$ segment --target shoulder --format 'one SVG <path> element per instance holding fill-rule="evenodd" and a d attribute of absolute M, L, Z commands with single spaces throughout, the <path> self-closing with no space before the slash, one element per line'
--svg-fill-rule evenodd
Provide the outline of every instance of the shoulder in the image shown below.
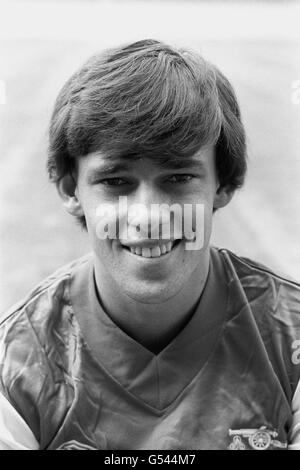
<path fill-rule="evenodd" d="M 234 253 L 228 249 L 220 248 L 213 246 L 212 249 L 214 252 L 218 252 L 221 256 L 232 264 L 238 271 L 242 278 L 246 277 L 250 274 L 256 273 L 259 276 L 278 279 L 280 281 L 288 282 L 295 285 L 300 289 L 300 282 L 294 279 L 286 273 L 284 273 L 274 270 L 257 260 L 254 260 L 244 256 L 240 256 Z"/>
<path fill-rule="evenodd" d="M 15 304 L 0 317 L 0 333 L 6 331 L 11 327 L 23 319 L 34 322 L 37 315 L 40 324 L 50 312 L 55 315 L 61 305 L 70 303 L 69 288 L 70 280 L 74 272 L 87 264 L 91 262 L 91 254 L 88 254 L 60 268 L 53 273 L 41 282 L 32 290 L 28 294 L 25 298 Z"/>
<path fill-rule="evenodd" d="M 256 261 L 238 256 L 226 249 L 214 249 L 214 255 L 220 257 L 223 261 L 228 278 L 229 291 L 231 296 L 229 304 L 232 316 L 237 315 L 242 311 L 247 311 L 256 324 L 257 333 L 260 337 L 270 360 L 281 382 L 286 384 L 285 388 L 292 387 L 292 392 L 294 392 L 300 379 L 300 284 L 288 276 L 276 272 L 264 265 Z"/>
<path fill-rule="evenodd" d="M 73 312 L 70 295 L 70 284 L 74 276 L 80 275 L 81 270 L 91 263 L 92 255 L 87 255 L 59 269 L 33 289 L 26 298 L 11 308 L 0 320 L 0 391 L 30 427 L 38 441 L 41 439 L 42 425 L 44 418 L 48 414 L 54 415 L 67 409 L 70 397 L 63 389 L 59 391 L 59 403 L 55 397 L 61 384 L 66 382 L 68 374 L 68 359 L 66 349 L 70 355 L 74 354 L 74 338 L 81 338 L 80 330 Z"/>
<path fill-rule="evenodd" d="M 300 323 L 300 283 L 291 277 L 285 274 L 277 272 L 273 270 L 261 263 L 245 257 L 241 257 L 226 249 L 213 248 L 223 259 L 230 281 L 238 283 L 243 289 L 249 301 L 251 302 L 258 298 L 263 297 L 273 312 L 280 312 L 282 317 L 288 312 L 294 314 Z"/>
<path fill-rule="evenodd" d="M 59 339 L 64 340 L 65 338 L 60 337 L 60 333 L 68 331 L 72 315 L 72 306 L 69 292 L 70 288 L 70 282 L 73 273 L 91 261 L 91 255 L 87 255 L 73 262 L 56 271 L 33 289 L 24 299 L 15 305 L 0 318 L 0 386 L 4 387 L 4 381 L 13 382 L 19 375 L 20 370 L 30 366 L 31 373 L 38 368 L 40 380 L 47 373 L 48 359 L 58 347 Z"/>

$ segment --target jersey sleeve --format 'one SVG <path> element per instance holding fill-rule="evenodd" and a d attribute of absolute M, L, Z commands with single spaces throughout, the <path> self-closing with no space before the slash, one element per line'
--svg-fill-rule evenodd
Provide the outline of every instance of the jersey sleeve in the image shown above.
<path fill-rule="evenodd" d="M 39 450 L 39 445 L 32 432 L 26 423 L 23 419 L 5 397 L 0 392 L 0 450 Z"/>

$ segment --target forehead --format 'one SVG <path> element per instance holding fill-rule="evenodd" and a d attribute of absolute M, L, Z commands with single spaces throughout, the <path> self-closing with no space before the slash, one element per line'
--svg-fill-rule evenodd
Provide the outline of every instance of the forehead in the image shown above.
<path fill-rule="evenodd" d="M 179 170 L 183 169 L 198 170 L 208 170 L 214 168 L 215 162 L 215 153 L 213 145 L 209 146 L 206 146 L 196 152 L 193 156 L 187 157 L 170 156 L 166 157 L 154 155 L 153 156 L 123 155 L 111 155 L 101 151 L 96 151 L 89 154 L 79 160 L 79 166 L 84 167 L 85 170 L 92 171 L 101 170 L 107 172 L 132 171 L 139 167 L 152 167 L 158 170 Z"/>

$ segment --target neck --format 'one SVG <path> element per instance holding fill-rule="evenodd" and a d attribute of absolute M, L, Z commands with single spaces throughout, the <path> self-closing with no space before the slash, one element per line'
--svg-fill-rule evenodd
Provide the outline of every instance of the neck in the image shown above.
<path fill-rule="evenodd" d="M 132 338 L 154 353 L 157 353 L 166 347 L 170 342 L 184 327 L 192 316 L 199 301 L 207 279 L 209 266 L 209 252 L 204 252 L 197 267 L 187 282 L 177 294 L 164 302 L 151 304 L 138 301 L 133 299 L 113 285 L 112 281 L 105 276 L 99 264 L 95 261 L 95 275 L 99 301 L 106 312 L 115 323 Z"/>

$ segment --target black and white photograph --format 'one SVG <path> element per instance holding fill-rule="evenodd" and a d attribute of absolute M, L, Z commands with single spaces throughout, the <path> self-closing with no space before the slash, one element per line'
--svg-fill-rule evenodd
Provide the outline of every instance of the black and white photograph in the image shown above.
<path fill-rule="evenodd" d="M 139 466 L 147 464 L 200 464 L 199 450 L 300 450 L 300 0 L 0 0 L 0 450 L 100 450 L 100 464 Z"/>

